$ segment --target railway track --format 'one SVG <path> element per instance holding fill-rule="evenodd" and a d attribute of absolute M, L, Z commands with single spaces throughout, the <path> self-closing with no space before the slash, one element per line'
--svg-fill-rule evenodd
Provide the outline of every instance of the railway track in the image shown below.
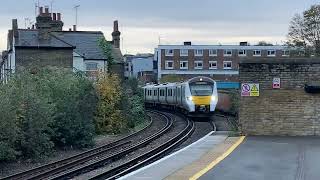
<path fill-rule="evenodd" d="M 26 171 L 19 173 L 3 178 L 3 180 L 11 179 L 15 180 L 46 179 L 57 179 L 67 177 L 67 175 L 74 175 L 85 170 L 85 168 L 90 169 L 95 166 L 100 165 L 107 162 L 124 155 L 129 152 L 134 150 L 144 145 L 160 136 L 171 128 L 172 122 L 170 119 L 165 117 L 166 121 L 165 126 L 159 130 L 154 133 L 154 129 L 150 133 L 145 136 L 149 138 L 142 137 L 143 135 L 138 136 L 148 129 L 154 123 L 153 119 L 157 116 L 164 116 L 157 112 L 152 111 L 148 111 L 149 114 L 153 113 L 154 116 L 149 115 L 151 119 L 150 123 L 146 127 L 139 131 L 111 143 L 92 149 L 71 157 L 42 166 Z M 137 137 L 144 140 L 137 144 L 135 144 Z M 59 176 L 56 174 L 60 174 Z M 90 165 L 89 167 L 88 162 Z"/>
<path fill-rule="evenodd" d="M 187 124 L 183 130 L 182 131 L 159 146 L 150 150 L 139 156 L 116 167 L 102 173 L 98 174 L 93 177 L 89 178 L 92 180 L 116 179 L 143 166 L 152 162 L 164 156 L 173 150 L 191 136 L 195 128 L 194 122 L 188 119 L 182 118 L 186 120 L 186 124 Z"/>

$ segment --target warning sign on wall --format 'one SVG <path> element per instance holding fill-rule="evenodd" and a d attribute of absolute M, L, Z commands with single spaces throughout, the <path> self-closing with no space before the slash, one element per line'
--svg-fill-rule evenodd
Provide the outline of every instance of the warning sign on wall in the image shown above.
<path fill-rule="evenodd" d="M 280 78 L 274 77 L 273 80 L 273 89 L 280 89 Z"/>
<path fill-rule="evenodd" d="M 257 83 L 242 83 L 241 88 L 241 96 L 259 96 L 259 84 Z"/>

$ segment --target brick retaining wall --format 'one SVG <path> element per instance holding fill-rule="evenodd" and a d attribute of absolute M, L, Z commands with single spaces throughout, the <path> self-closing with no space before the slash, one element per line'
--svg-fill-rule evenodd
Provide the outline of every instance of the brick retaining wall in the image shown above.
<path fill-rule="evenodd" d="M 267 59 L 263 59 L 258 62 L 253 60 L 244 60 L 240 62 L 239 77 L 240 83 L 259 83 L 260 87 L 260 97 L 241 97 L 240 102 L 239 117 L 242 133 L 250 135 L 290 135 L 294 136 L 315 135 L 320 135 L 320 94 L 309 94 L 304 91 L 305 84 L 310 84 L 320 82 L 320 59 L 277 59 L 273 60 Z M 281 89 L 272 89 L 272 81 L 275 76 L 281 78 Z"/>

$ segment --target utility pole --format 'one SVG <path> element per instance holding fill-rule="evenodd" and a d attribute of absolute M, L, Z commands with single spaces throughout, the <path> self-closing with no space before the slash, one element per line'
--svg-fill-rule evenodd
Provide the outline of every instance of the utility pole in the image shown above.
<path fill-rule="evenodd" d="M 78 26 L 78 9 L 80 6 L 81 5 L 78 5 L 74 6 L 74 7 L 76 14 L 76 18 L 75 16 L 76 22 L 76 24 L 74 25 Z"/>

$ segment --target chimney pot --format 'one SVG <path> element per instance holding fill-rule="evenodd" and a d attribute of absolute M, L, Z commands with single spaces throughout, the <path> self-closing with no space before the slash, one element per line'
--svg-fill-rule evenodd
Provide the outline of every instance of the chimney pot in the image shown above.
<path fill-rule="evenodd" d="M 55 13 L 53 13 L 53 21 L 56 21 L 57 19 L 57 14 Z"/>
<path fill-rule="evenodd" d="M 114 32 L 119 31 L 118 28 L 118 21 L 116 21 L 118 20 L 114 21 Z"/>
<path fill-rule="evenodd" d="M 45 14 L 49 14 L 49 8 L 47 7 L 45 7 Z"/>
<path fill-rule="evenodd" d="M 39 14 L 42 15 L 43 13 L 43 7 L 39 7 Z"/>
<path fill-rule="evenodd" d="M 77 26 L 75 25 L 73 25 L 73 31 L 77 31 Z"/>
<path fill-rule="evenodd" d="M 57 20 L 60 21 L 61 21 L 61 13 L 57 13 Z"/>

